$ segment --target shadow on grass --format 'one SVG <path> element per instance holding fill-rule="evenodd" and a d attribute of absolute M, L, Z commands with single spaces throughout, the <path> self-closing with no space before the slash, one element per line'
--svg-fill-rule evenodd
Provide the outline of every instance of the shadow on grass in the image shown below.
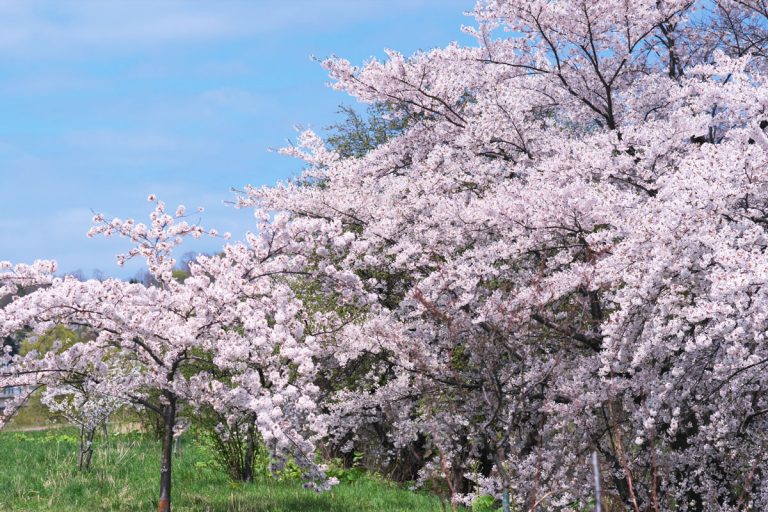
<path fill-rule="evenodd" d="M 341 484 L 332 491 L 320 494 L 305 490 L 296 483 L 278 482 L 267 480 L 261 480 L 241 486 L 228 492 L 216 492 L 212 489 L 197 489 L 194 495 L 179 495 L 178 511 L 213 512 L 404 512 L 442 512 L 451 508 L 434 496 L 408 491 L 398 486 L 374 479 L 366 478 L 355 483 Z"/>
<path fill-rule="evenodd" d="M 211 492 L 194 495 L 179 495 L 177 502 L 179 511 L 212 512 L 387 512 L 414 511 L 423 512 L 448 510 L 434 497 L 429 497 L 399 489 L 389 489 L 371 482 L 367 482 L 360 486 L 351 485 L 339 488 L 327 494 L 317 494 L 298 488 L 287 488 L 277 484 L 266 482 L 255 482 L 252 487 L 245 486 L 226 495 L 219 493 L 214 497 Z"/>

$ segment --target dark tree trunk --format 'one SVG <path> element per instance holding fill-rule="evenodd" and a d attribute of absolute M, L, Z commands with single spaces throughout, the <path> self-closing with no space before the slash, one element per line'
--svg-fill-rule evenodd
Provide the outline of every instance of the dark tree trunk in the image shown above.
<path fill-rule="evenodd" d="M 83 424 L 80 428 L 79 443 L 78 469 L 81 471 L 83 470 L 84 460 L 84 452 L 85 448 L 84 435 L 85 434 Z"/>
<path fill-rule="evenodd" d="M 82 469 L 89 470 L 93 453 L 93 441 L 95 434 L 95 428 L 88 430 L 86 433 L 85 446 L 85 459 Z"/>
<path fill-rule="evenodd" d="M 164 431 L 162 441 L 162 452 L 160 478 L 160 493 L 158 505 L 158 512 L 171 512 L 171 504 L 172 462 L 174 439 L 173 435 L 176 418 L 176 397 L 172 394 L 166 392 L 164 395 L 167 401 L 163 408 Z"/>
<path fill-rule="evenodd" d="M 84 426 L 81 425 L 80 432 L 78 466 L 80 471 L 88 470 L 90 467 L 93 450 L 93 440 L 95 432 L 95 429 L 86 430 Z"/>
<path fill-rule="evenodd" d="M 255 447 L 255 440 L 254 425 L 252 421 L 248 423 L 247 432 L 247 442 L 242 474 L 243 481 L 248 482 L 253 482 L 253 459 Z"/>

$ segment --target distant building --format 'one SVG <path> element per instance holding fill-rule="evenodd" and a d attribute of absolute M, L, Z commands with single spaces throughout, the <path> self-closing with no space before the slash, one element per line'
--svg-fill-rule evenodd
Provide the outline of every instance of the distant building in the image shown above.
<path fill-rule="evenodd" d="M 20 395 L 22 391 L 22 387 L 10 387 L 8 388 L 0 389 L 0 413 L 2 413 L 6 407 L 8 403 L 12 402 L 15 399 Z"/>

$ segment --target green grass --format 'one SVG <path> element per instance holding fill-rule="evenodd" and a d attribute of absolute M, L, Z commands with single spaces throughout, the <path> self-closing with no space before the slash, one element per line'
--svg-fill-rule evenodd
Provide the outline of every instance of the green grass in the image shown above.
<path fill-rule="evenodd" d="M 156 509 L 159 463 L 159 443 L 136 434 L 112 436 L 109 442 L 97 437 L 92 470 L 80 473 L 76 467 L 77 437 L 71 429 L 42 432 L 0 432 L 0 511 L 152 511 Z M 354 481 L 340 484 L 331 492 L 320 494 L 303 489 L 300 482 L 294 480 L 278 481 L 264 477 L 251 484 L 235 484 L 213 464 L 211 454 L 192 441 L 188 441 L 174 461 L 173 498 L 173 512 L 231 512 L 394 511 L 442 511 L 451 509 L 436 497 L 409 491 L 371 475 L 365 475 Z"/>

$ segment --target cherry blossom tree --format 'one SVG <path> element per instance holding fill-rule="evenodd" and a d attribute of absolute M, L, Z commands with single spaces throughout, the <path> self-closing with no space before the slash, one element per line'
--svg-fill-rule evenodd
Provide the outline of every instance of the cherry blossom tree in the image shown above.
<path fill-rule="evenodd" d="M 300 180 L 276 187 L 248 188 L 240 204 L 289 213 L 293 226 L 307 226 L 305 242 L 314 245 L 315 280 L 331 276 L 346 283 L 343 298 L 361 301 L 356 320 L 324 340 L 337 346 L 331 366 L 365 368 L 367 374 L 328 401 L 330 433 L 348 440 L 365 422 L 390 421 L 395 444 L 428 438 L 433 456 L 424 473 L 444 476 L 457 495 L 471 478 L 477 491 L 498 495 L 505 508 L 560 510 L 591 499 L 589 455 L 596 449 L 604 468 L 606 499 L 632 510 L 731 510 L 768 507 L 764 473 L 765 426 L 764 277 L 766 118 L 765 56 L 767 13 L 761 2 L 737 1 L 592 2 L 487 0 L 475 7 L 477 46 L 454 45 L 405 57 L 391 50 L 386 61 L 371 60 L 360 68 L 335 57 L 324 62 L 336 86 L 364 102 L 393 104 L 409 122 L 406 130 L 363 155 L 341 156 L 308 131 L 287 153 L 304 159 L 309 167 Z M 341 233 L 329 239 L 317 224 L 325 223 Z"/>
<path fill-rule="evenodd" d="M 82 471 L 90 468 L 93 451 L 93 442 L 97 428 L 103 425 L 106 433 L 106 423 L 110 416 L 124 404 L 112 397 L 101 394 L 94 390 L 94 385 L 88 379 L 56 387 L 47 388 L 41 398 L 41 402 L 52 412 L 59 414 L 73 424 L 79 426 L 79 443 L 78 468 Z"/>
<path fill-rule="evenodd" d="M 7 291 L 20 284 L 45 284 L 32 293 L 15 299 L 0 312 L 0 324 L 4 334 L 26 327 L 40 334 L 57 324 L 86 327 L 97 336 L 39 355 L 33 351 L 24 356 L 7 357 L 0 371 L 0 386 L 20 386 L 32 391 L 45 385 L 50 394 L 84 381 L 92 393 L 141 406 L 164 418 L 158 511 L 170 511 L 173 440 L 183 426 L 176 417 L 180 403 L 211 406 L 220 412 L 251 413 L 262 439 L 270 450 L 276 470 L 290 458 L 304 468 L 308 485 L 322 490 L 333 483 L 315 462 L 312 434 L 323 427 L 313 425 L 318 389 L 311 383 L 315 370 L 311 357 L 316 344 L 304 328 L 309 322 L 288 283 L 279 277 L 289 276 L 294 261 L 300 263 L 300 255 L 291 254 L 295 236 L 281 230 L 279 222 L 262 226 L 259 235 L 250 235 L 247 242 L 225 246 L 221 255 L 199 258 L 190 265 L 190 275 L 182 283 L 173 279 L 171 250 L 187 235 L 201 236 L 203 229 L 185 222 L 183 207 L 173 216 L 166 213 L 164 204 L 151 197 L 156 206 L 149 225 L 118 219 L 108 221 L 98 214 L 91 234 L 123 235 L 137 244 L 118 261 L 142 255 L 159 285 L 149 286 L 112 279 L 84 281 L 52 276 L 53 265 L 41 262 L 32 267 L 3 265 L 2 280 Z M 6 417 L 16 408 L 8 407 Z"/>

